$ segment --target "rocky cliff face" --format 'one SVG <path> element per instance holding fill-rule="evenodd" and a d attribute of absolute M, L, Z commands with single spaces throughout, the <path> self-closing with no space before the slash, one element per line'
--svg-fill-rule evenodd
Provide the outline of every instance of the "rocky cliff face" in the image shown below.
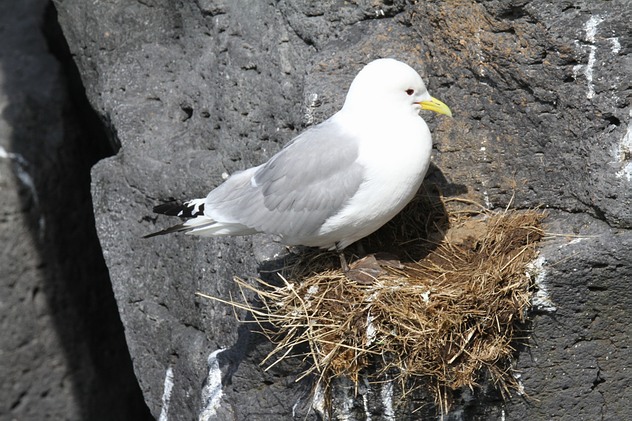
<path fill-rule="evenodd" d="M 60 23 L 83 82 L 87 98 L 104 124 L 102 129 L 116 155 L 99 161 L 92 169 L 92 198 L 97 230 L 138 381 L 152 416 L 162 419 L 317 419 L 308 383 L 293 382 L 299 368 L 288 361 L 265 372 L 259 365 L 271 345 L 235 319 L 232 308 L 194 296 L 197 290 L 226 299 L 239 293 L 231 278 L 255 276 L 280 249 L 264 237 L 203 239 L 180 236 L 143 240 L 140 236 L 165 225 L 149 212 L 154 204 L 171 199 L 201 197 L 223 180 L 221 176 L 264 161 L 306 126 L 321 121 L 340 107 L 350 81 L 364 63 L 379 57 L 396 57 L 420 71 L 433 94 L 451 106 L 455 119 L 428 118 L 436 143 L 429 183 L 438 185 L 445 194 L 462 194 L 489 207 L 548 208 L 547 230 L 552 234 L 535 263 L 539 268 L 537 300 L 532 314 L 529 347 L 518 354 L 517 367 L 526 396 L 503 402 L 488 387 L 471 394 L 464 390 L 449 419 L 629 419 L 629 352 L 632 263 L 632 106 L 631 6 L 628 1 L 596 2 L 495 1 L 423 2 L 389 1 L 322 2 L 292 1 L 265 2 L 196 0 L 182 3 L 164 0 L 95 2 L 55 0 Z M 431 402 L 413 417 L 391 399 L 389 384 L 357 390 L 341 381 L 334 396 L 334 417 L 349 419 L 401 419 L 437 415 Z M 84 248 L 86 262 L 99 251 Z"/>
<path fill-rule="evenodd" d="M 51 4 L 41 0 L 27 0 L 19 2 L 0 1 L 0 173 L 0 394 L 0 419 L 16 420 L 67 419 L 147 419 L 149 413 L 136 382 L 106 268 L 97 239 L 90 195 L 90 168 L 95 162 L 113 152 L 104 139 L 100 124 L 86 101 Z"/>

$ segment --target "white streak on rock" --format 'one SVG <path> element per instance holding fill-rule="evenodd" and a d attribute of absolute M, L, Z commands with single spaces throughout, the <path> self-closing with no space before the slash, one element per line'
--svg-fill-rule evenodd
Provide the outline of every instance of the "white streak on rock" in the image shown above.
<path fill-rule="evenodd" d="M 596 61 L 595 54 L 596 56 L 596 46 L 592 45 L 591 44 L 588 62 L 584 70 L 584 74 L 588 82 L 588 86 L 587 97 L 588 99 L 592 99 L 595 95 L 595 91 L 594 87 L 593 80 L 594 65 Z"/>
<path fill-rule="evenodd" d="M 395 421 L 395 413 L 393 407 L 393 384 L 392 379 L 388 381 L 383 383 L 380 391 L 380 395 L 383 407 L 384 420 Z"/>
<path fill-rule="evenodd" d="M 517 382 L 517 393 L 522 396 L 525 395 L 525 389 L 523 384 L 521 380 L 521 374 L 519 373 L 514 373 L 513 376 L 516 380 Z"/>
<path fill-rule="evenodd" d="M 613 151 L 615 162 L 622 164 L 621 169 L 615 174 L 619 178 L 624 178 L 628 181 L 632 181 L 632 110 L 629 111 L 630 119 L 626 133 L 619 143 L 614 146 Z"/>
<path fill-rule="evenodd" d="M 608 38 L 612 45 L 611 48 L 611 52 L 614 54 L 618 54 L 621 50 L 621 45 L 618 39 L 618 37 L 610 37 L 612 38 Z"/>
<path fill-rule="evenodd" d="M 26 165 L 26 160 L 20 155 L 12 152 L 8 152 L 4 147 L 0 146 L 0 158 L 8 159 L 13 160 L 22 165 Z"/>
<path fill-rule="evenodd" d="M 532 306 L 537 310 L 547 312 L 555 312 L 557 309 L 553 303 L 548 291 L 548 288 L 545 282 L 546 276 L 546 271 L 544 267 L 546 263 L 546 259 L 540 255 L 536 260 L 530 263 L 527 270 L 527 275 L 534 280 L 537 290 L 531 300 Z"/>
<path fill-rule="evenodd" d="M 589 20 L 585 23 L 586 41 L 591 43 L 595 43 L 595 36 L 597 32 L 597 27 L 602 21 L 603 23 L 603 19 L 597 15 L 591 16 Z"/>
<path fill-rule="evenodd" d="M 0 158 L 8 159 L 16 163 L 16 175 L 23 185 L 27 187 L 30 191 L 33 197 L 35 204 L 38 205 L 38 197 L 33 180 L 33 179 L 26 169 L 29 165 L 27 161 L 20 154 L 9 152 L 4 148 L 0 145 Z"/>
<path fill-rule="evenodd" d="M 173 371 L 172 367 L 168 367 L 166 371 L 163 389 L 162 402 L 162 407 L 161 412 L 159 416 L 158 421 L 168 421 L 168 413 L 169 409 L 172 390 L 174 384 L 173 381 Z"/>
<path fill-rule="evenodd" d="M 15 174 L 19 181 L 30 191 L 34 204 L 38 209 L 39 205 L 39 197 L 32 177 L 28 171 L 29 164 L 23 156 L 19 154 L 7 151 L 4 147 L 0 146 L 0 159 L 7 159 L 15 163 Z M 39 231 L 40 237 L 43 237 L 45 228 L 45 221 L 44 216 L 40 214 L 39 222 Z"/>
<path fill-rule="evenodd" d="M 312 407 L 321 417 L 325 418 L 326 414 L 325 405 L 325 392 L 321 384 L 319 382 L 315 387 L 312 402 Z"/>
<path fill-rule="evenodd" d="M 585 238 L 587 237 L 579 237 L 570 241 L 567 245 L 570 245 L 577 244 L 587 239 Z"/>
<path fill-rule="evenodd" d="M 369 396 L 371 391 L 371 387 L 369 382 L 367 378 L 363 376 L 363 380 L 365 388 L 364 392 L 362 395 L 364 411 L 365 411 L 365 420 L 367 421 L 371 421 L 372 419 L 369 406 L 368 403 Z"/>
<path fill-rule="evenodd" d="M 352 411 L 354 404 L 354 398 L 352 393 L 349 393 L 350 389 L 349 387 L 342 387 L 340 392 L 341 398 L 341 404 L 339 407 L 339 412 L 336 420 L 343 421 L 352 421 L 354 418 Z"/>
<path fill-rule="evenodd" d="M 490 200 L 489 196 L 487 183 L 484 178 L 480 180 L 483 187 L 483 197 L 486 209 L 492 209 L 493 205 Z M 486 145 L 487 143 L 487 139 L 483 137 L 482 141 L 482 145 L 480 148 L 482 162 L 486 164 L 490 162 L 488 154 Z"/>
<path fill-rule="evenodd" d="M 489 198 L 489 195 L 487 190 L 484 190 L 483 192 L 483 196 L 485 207 L 488 209 L 492 209 L 492 205 L 493 206 Z"/>
<path fill-rule="evenodd" d="M 292 407 L 292 417 L 295 418 L 296 416 L 296 410 L 297 408 L 300 403 L 300 399 L 298 399 L 294 404 Z"/>
<path fill-rule="evenodd" d="M 209 370 L 207 378 L 201 394 L 203 406 L 203 408 L 199 416 L 199 421 L 209 421 L 215 417 L 223 395 L 222 386 L 221 372 L 217 355 L 225 350 L 221 348 L 214 351 L 208 357 L 207 362 Z"/>
<path fill-rule="evenodd" d="M 593 81 L 594 66 L 596 62 L 596 52 L 597 48 L 594 44 L 598 25 L 604 20 L 597 15 L 589 17 L 591 18 L 584 24 L 585 37 L 585 41 L 592 45 L 588 45 L 589 51 L 588 63 L 584 66 L 580 65 L 573 66 L 574 77 L 578 75 L 580 70 L 583 68 L 583 73 L 586 78 L 588 86 L 587 93 L 587 99 L 593 99 L 595 92 Z"/>

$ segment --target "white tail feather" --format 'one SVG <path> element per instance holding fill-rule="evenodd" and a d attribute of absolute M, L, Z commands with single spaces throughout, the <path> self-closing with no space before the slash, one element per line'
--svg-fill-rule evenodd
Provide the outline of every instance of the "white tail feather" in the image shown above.
<path fill-rule="evenodd" d="M 219 236 L 224 236 L 228 235 L 232 236 L 241 235 L 248 235 L 256 233 L 257 231 L 237 223 L 222 223 L 206 216 L 200 216 L 186 221 L 183 225 L 186 229 L 186 234 L 206 237 Z"/>

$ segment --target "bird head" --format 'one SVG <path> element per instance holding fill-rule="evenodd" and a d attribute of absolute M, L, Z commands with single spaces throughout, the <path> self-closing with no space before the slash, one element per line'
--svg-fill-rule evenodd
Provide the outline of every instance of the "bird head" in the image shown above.
<path fill-rule="evenodd" d="M 446 115 L 453 116 L 448 106 L 429 94 L 423 81 L 417 72 L 406 64 L 394 59 L 387 58 L 375 60 L 368 64 L 360 71 L 351 84 L 345 101 L 344 108 L 373 113 L 377 111 L 381 113 L 398 112 L 402 109 L 413 110 L 416 114 L 421 110 L 427 110 Z"/>

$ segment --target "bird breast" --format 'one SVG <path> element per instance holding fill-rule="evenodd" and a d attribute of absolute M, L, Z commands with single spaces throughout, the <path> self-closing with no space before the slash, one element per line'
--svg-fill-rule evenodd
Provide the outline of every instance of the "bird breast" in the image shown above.
<path fill-rule="evenodd" d="M 386 223 L 400 211 L 413 198 L 420 186 L 429 166 L 432 144 L 431 136 L 427 125 L 420 117 L 407 115 L 405 119 L 392 116 L 385 117 L 381 124 L 359 126 L 349 125 L 359 132 L 354 134 L 360 139 L 358 162 L 364 167 L 364 180 L 357 192 L 339 212 L 328 219 L 320 230 L 320 234 L 335 233 L 343 239 L 337 240 L 346 245 L 371 233 Z"/>

